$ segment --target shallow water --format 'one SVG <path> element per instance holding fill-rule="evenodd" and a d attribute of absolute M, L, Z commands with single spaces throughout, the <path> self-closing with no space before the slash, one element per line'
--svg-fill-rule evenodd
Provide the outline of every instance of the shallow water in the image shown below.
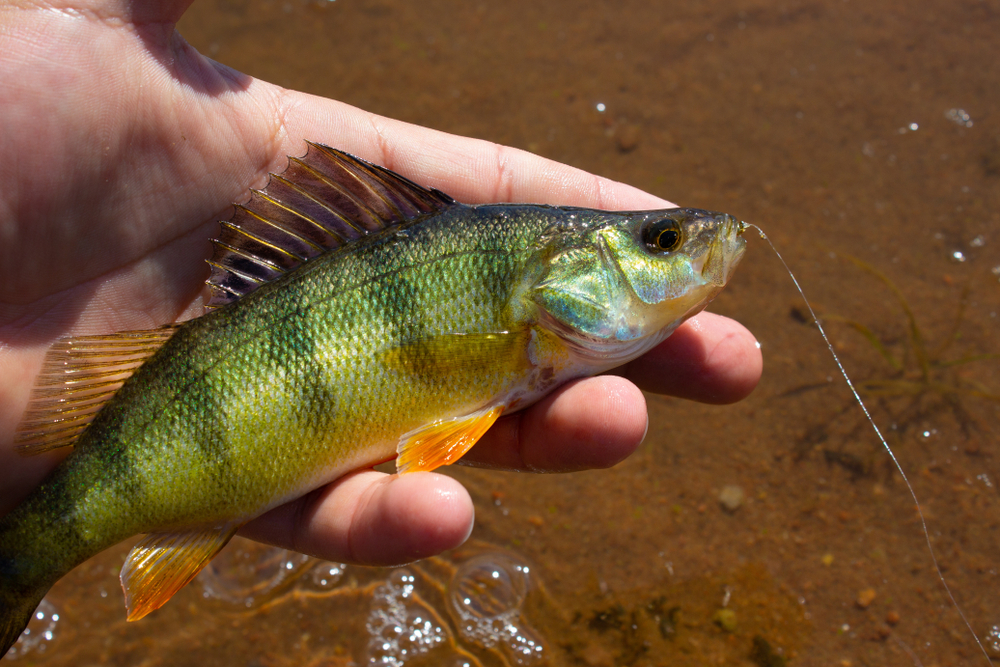
<path fill-rule="evenodd" d="M 477 526 L 470 546 L 395 572 L 326 565 L 236 542 L 226 562 L 141 623 L 126 624 L 117 575 L 126 547 L 99 556 L 56 585 L 19 664 L 225 665 L 474 664 L 634 665 L 777 664 L 781 655 L 793 665 L 986 664 L 938 582 L 911 498 L 850 397 L 782 268 L 763 243 L 751 238 L 747 258 L 712 310 L 734 317 L 756 332 L 765 354 L 765 377 L 753 396 L 736 406 L 710 407 L 650 396 L 650 433 L 637 454 L 612 470 L 547 477 L 456 469 L 477 502 Z M 932 353 L 950 337 L 964 293 L 966 304 L 956 339 L 939 357 L 944 361 L 1000 351 L 1000 91 L 994 69 L 1000 58 L 1000 1 L 784 2 L 742 1 L 501 3 L 218 0 L 197 2 L 181 23 L 180 32 L 205 53 L 249 74 L 407 121 L 509 144 L 643 188 L 683 205 L 723 210 L 760 225 L 784 254 L 822 315 L 850 373 L 859 381 L 900 378 L 867 339 L 836 316 L 863 323 L 912 373 L 917 367 L 904 311 L 886 283 L 844 258 L 855 257 L 882 272 L 905 296 Z M 937 387 L 896 384 L 870 404 L 921 500 L 942 570 L 977 634 L 985 640 L 1000 622 L 999 403 L 961 389 L 1000 393 L 1000 362 L 981 360 L 936 369 Z M 740 486 L 746 496 L 735 513 L 724 510 L 718 498 L 726 486 Z"/>

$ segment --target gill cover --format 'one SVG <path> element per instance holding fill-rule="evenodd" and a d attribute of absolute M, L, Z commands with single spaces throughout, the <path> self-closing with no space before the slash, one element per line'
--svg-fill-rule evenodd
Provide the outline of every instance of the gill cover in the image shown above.
<path fill-rule="evenodd" d="M 743 225 L 728 215 L 693 209 L 673 209 L 656 211 L 609 213 L 597 224 L 564 228 L 551 236 L 546 268 L 531 297 L 543 311 L 542 322 L 587 358 L 619 363 L 640 354 L 667 337 L 679 324 L 702 309 L 725 284 L 742 255 L 745 243 L 741 236 Z"/>

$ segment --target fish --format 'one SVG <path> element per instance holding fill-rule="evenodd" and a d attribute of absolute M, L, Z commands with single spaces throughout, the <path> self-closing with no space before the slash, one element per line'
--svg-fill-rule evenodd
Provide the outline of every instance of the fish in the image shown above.
<path fill-rule="evenodd" d="M 150 330 L 70 337 L 56 341 L 46 357 L 15 442 L 26 456 L 67 446 L 73 449 L 36 490 L 0 520 L 0 656 L 15 642 L 48 589 L 75 566 L 125 539 L 142 534 L 120 571 L 129 621 L 157 609 L 197 574 L 246 522 L 348 473 L 395 458 L 399 475 L 455 463 L 503 415 L 526 407 L 569 380 L 610 370 L 649 351 L 710 302 L 726 286 L 745 251 L 744 224 L 729 215 L 688 208 L 622 212 L 528 204 L 466 205 L 382 167 L 311 141 L 304 157 L 289 157 L 289 166 L 225 220 L 214 244 L 204 316 Z"/>

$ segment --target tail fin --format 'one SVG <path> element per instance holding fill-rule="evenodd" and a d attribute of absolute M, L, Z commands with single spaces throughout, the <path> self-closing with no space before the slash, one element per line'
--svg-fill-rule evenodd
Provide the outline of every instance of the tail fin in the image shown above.
<path fill-rule="evenodd" d="M 0 659 L 5 656 L 12 645 L 16 642 L 31 619 L 34 612 L 46 591 L 42 591 L 39 595 L 26 595 L 18 596 L 16 592 L 5 587 L 0 593 Z"/>

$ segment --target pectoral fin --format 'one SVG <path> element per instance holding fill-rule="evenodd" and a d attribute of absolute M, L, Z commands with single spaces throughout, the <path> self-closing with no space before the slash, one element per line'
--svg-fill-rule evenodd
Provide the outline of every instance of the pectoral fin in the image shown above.
<path fill-rule="evenodd" d="M 497 419 L 503 411 L 503 406 L 491 406 L 468 415 L 448 420 L 437 421 L 406 434 L 401 439 L 398 447 L 397 470 L 400 474 L 419 471 L 431 471 L 443 465 L 448 465 L 458 460 L 475 444 Z"/>
<path fill-rule="evenodd" d="M 121 571 L 120 580 L 125 595 L 128 621 L 138 620 L 165 604 L 174 594 L 195 577 L 202 568 L 225 546 L 235 533 L 239 526 L 227 525 L 219 528 L 179 533 L 159 533 L 149 534 L 132 549 Z"/>
<path fill-rule="evenodd" d="M 418 338 L 401 342 L 383 351 L 379 360 L 388 367 L 429 379 L 440 380 L 462 374 L 478 374 L 506 370 L 514 371 L 527 366 L 526 350 L 531 338 L 531 330 L 525 327 L 508 331 L 495 332 L 443 334 Z"/>

